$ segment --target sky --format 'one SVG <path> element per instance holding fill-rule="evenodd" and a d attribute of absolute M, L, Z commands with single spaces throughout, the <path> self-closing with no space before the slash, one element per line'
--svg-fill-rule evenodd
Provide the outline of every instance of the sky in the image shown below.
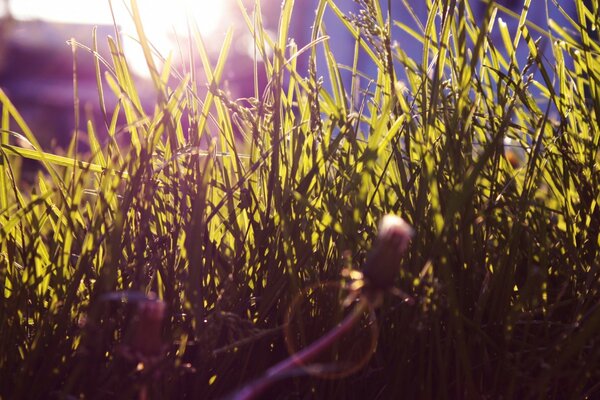
<path fill-rule="evenodd" d="M 97 24 L 112 23 L 112 19 L 108 0 L 10 0 L 9 7 L 11 12 L 16 19 L 42 19 L 50 21 Z M 178 25 L 185 20 L 186 15 L 193 16 L 204 31 L 211 31 L 216 28 L 222 15 L 225 2 L 217 0 L 171 0 L 167 1 L 151 0 L 137 0 L 138 4 L 143 16 L 150 19 L 149 23 L 153 23 L 164 26 L 165 22 Z M 129 1 L 113 0 L 112 5 L 118 18 L 127 16 L 126 9 L 129 5 Z"/>

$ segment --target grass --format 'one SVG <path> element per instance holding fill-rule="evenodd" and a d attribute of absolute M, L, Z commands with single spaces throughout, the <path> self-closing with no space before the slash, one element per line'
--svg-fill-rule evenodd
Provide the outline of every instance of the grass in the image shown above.
<path fill-rule="evenodd" d="M 158 70 L 133 1 L 133 15 L 151 72 L 157 101 L 152 111 L 143 110 L 119 37 L 108 39 L 113 59 L 96 58 L 100 102 L 105 81 L 119 100 L 114 110 L 105 108 L 104 127 L 87 123 L 88 155 L 72 149 L 61 157 L 41 147 L 5 94 L 1 92 L 0 255 L 0 397 L 5 398 L 131 398 L 145 392 L 151 398 L 222 398 L 258 376 L 288 355 L 282 334 L 287 311 L 297 294 L 338 278 L 348 264 L 359 269 L 376 234 L 376 223 L 387 213 L 399 214 L 414 227 L 415 235 L 394 284 L 417 300 L 412 307 L 389 295 L 378 312 L 379 343 L 368 365 L 353 375 L 333 381 L 300 374 L 275 386 L 266 398 L 561 398 L 592 398 L 600 394 L 600 294 L 600 171 L 600 73 L 596 62 L 600 48 L 595 36 L 598 12 L 577 0 L 577 17 L 566 27 L 554 26 L 552 45 L 556 61 L 545 61 L 526 22 L 527 6 L 522 10 L 516 36 L 497 20 L 498 7 L 489 2 L 484 21 L 473 21 L 469 2 L 430 1 L 430 14 L 424 25 L 422 59 L 410 59 L 394 43 L 391 23 L 377 2 L 359 1 L 366 13 L 345 18 L 333 0 L 321 1 L 317 8 L 311 44 L 303 53 L 311 59 L 309 72 L 296 70 L 298 49 L 288 42 L 294 2 L 284 1 L 277 33 L 271 37 L 262 25 L 261 14 L 240 8 L 256 47 L 255 83 L 263 67 L 269 84 L 247 102 L 228 98 L 223 79 L 234 34 L 226 33 L 218 59 L 209 58 L 199 32 L 191 32 L 188 74 L 180 73 L 168 62 Z M 379 69 L 369 89 L 359 94 L 362 106 L 355 111 L 352 100 L 358 95 L 340 77 L 345 67 L 357 76 L 357 66 L 340 67 L 322 22 L 325 10 L 335 13 L 356 38 L 357 57 L 370 57 Z M 156 355 L 131 353 L 150 291 L 167 305 Z M 19 165 L 22 157 L 39 160 L 43 166 L 33 186 L 21 183 Z M 493 44 L 486 34 L 492 28 L 501 32 L 502 42 Z M 531 57 L 521 61 L 513 54 L 526 45 Z M 18 147 L 17 136 L 30 143 L 33 150 Z M 325 65 L 315 65 L 317 52 L 325 53 Z M 340 311 L 334 306 L 318 311 L 333 316 Z"/>

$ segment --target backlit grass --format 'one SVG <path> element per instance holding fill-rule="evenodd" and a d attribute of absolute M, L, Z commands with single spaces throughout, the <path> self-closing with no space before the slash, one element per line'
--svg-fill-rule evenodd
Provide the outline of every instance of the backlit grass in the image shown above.
<path fill-rule="evenodd" d="M 417 299 L 413 307 L 390 295 L 377 313 L 380 333 L 377 350 L 367 367 L 338 381 L 298 375 L 275 386 L 266 398 L 458 398 L 592 398 L 600 393 L 600 294 L 600 126 L 598 11 L 577 0 L 578 12 L 570 26 L 555 26 L 551 43 L 556 60 L 545 60 L 534 39 L 541 33 L 526 24 L 528 0 L 516 36 L 498 21 L 496 4 L 489 2 L 484 20 L 473 21 L 469 2 L 432 0 L 421 37 L 424 49 L 421 58 L 411 59 L 393 42 L 392 23 L 376 1 L 360 1 L 366 12 L 360 18 L 343 16 L 333 0 L 322 0 L 316 12 L 311 45 L 301 51 L 311 59 L 309 72 L 296 69 L 298 48 L 289 42 L 289 25 L 300 2 L 284 1 L 277 33 L 272 37 L 262 26 L 260 10 L 240 9 L 256 44 L 255 82 L 263 68 L 269 83 L 250 100 L 229 99 L 223 77 L 235 33 L 227 31 L 218 58 L 208 56 L 200 34 L 192 29 L 190 41 L 197 63 L 186 75 L 168 63 L 158 68 L 133 1 L 133 15 L 148 62 L 157 103 L 149 111 L 143 108 L 118 37 L 107 39 L 112 50 L 111 60 L 96 59 L 99 99 L 103 102 L 102 82 L 106 82 L 119 100 L 115 109 L 107 109 L 104 127 L 87 124 L 88 154 L 72 149 L 63 157 L 41 147 L 5 94 L 1 91 L 0 236 L 0 397 L 5 398 L 134 398 L 144 391 L 152 398 L 221 398 L 288 356 L 282 335 L 287 308 L 300 290 L 337 278 L 348 263 L 359 269 L 376 235 L 376 223 L 387 213 L 399 214 L 414 227 L 415 235 L 393 284 Z M 357 39 L 357 57 L 369 57 L 379 68 L 367 90 L 358 94 L 345 84 L 340 71 L 359 73 L 354 66 L 340 66 L 321 20 L 325 12 L 334 12 Z M 151 291 L 166 304 L 162 347 L 153 361 L 127 355 L 139 316 L 139 305 Z M 22 157 L 39 160 L 43 166 L 33 186 L 19 180 Z M 486 34 L 493 25 L 504 40 L 492 44 Z M 513 54 L 519 48 L 528 47 L 531 57 L 521 61 Z M 316 53 L 325 53 L 326 64 L 316 64 Z"/>

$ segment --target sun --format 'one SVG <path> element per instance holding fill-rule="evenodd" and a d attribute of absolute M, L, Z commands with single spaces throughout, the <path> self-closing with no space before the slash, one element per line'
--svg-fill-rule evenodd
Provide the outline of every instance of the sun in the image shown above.
<path fill-rule="evenodd" d="M 173 53 L 176 57 L 181 50 L 178 41 L 188 37 L 190 27 L 192 31 L 196 28 L 205 39 L 217 33 L 218 29 L 223 23 L 225 9 L 227 2 L 222 0 L 171 0 L 167 1 L 145 0 L 138 0 L 137 3 L 145 34 L 152 45 L 161 55 L 155 59 L 160 64 L 160 57 L 165 58 Z M 131 18 L 128 14 L 127 19 L 123 24 L 123 31 L 130 39 L 125 41 L 127 59 L 136 73 L 143 76 L 148 76 L 149 72 L 140 46 L 137 40 L 137 34 Z"/>
<path fill-rule="evenodd" d="M 152 0 L 138 0 L 137 3 L 144 27 L 145 32 L 150 39 L 154 38 L 158 40 L 171 37 L 175 34 L 183 36 L 187 35 L 188 29 L 188 24 L 195 25 L 203 35 L 209 35 L 215 31 L 221 22 L 224 11 L 224 7 L 227 2 L 222 0 L 166 0 L 162 1 Z"/>

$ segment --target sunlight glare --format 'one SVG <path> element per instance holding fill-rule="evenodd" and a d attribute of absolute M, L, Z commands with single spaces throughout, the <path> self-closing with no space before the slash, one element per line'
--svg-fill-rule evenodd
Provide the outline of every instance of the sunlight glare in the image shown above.
<path fill-rule="evenodd" d="M 204 38 L 214 35 L 223 21 L 228 1 L 222 0 L 138 0 L 137 2 L 146 36 L 163 57 L 167 57 L 171 52 L 178 53 L 177 39 L 188 37 L 188 23 L 196 26 Z M 88 1 L 74 0 L 14 0 L 9 3 L 10 12 L 15 18 L 24 20 L 39 19 L 53 22 L 93 24 L 113 24 L 108 0 L 92 0 Z M 124 39 L 128 60 L 136 73 L 145 76 L 149 75 L 140 45 L 136 41 L 137 37 L 136 30 L 130 12 L 130 0 L 113 0 L 112 4 L 116 21 L 124 35 Z"/>
<path fill-rule="evenodd" d="M 159 3 L 155 0 L 138 0 L 138 6 L 143 24 L 144 31 L 150 42 L 158 51 L 162 57 L 168 57 L 171 52 L 178 56 L 179 50 L 177 40 L 188 37 L 188 23 L 192 28 L 192 33 L 195 25 L 204 38 L 214 34 L 222 20 L 226 1 L 204 0 L 178 0 L 164 1 Z M 126 42 L 128 60 L 136 73 L 145 76 L 149 76 L 149 72 L 140 46 L 135 40 L 131 39 Z M 129 23 L 123 25 L 124 32 L 136 39 L 135 27 L 132 20 L 128 17 Z"/>

